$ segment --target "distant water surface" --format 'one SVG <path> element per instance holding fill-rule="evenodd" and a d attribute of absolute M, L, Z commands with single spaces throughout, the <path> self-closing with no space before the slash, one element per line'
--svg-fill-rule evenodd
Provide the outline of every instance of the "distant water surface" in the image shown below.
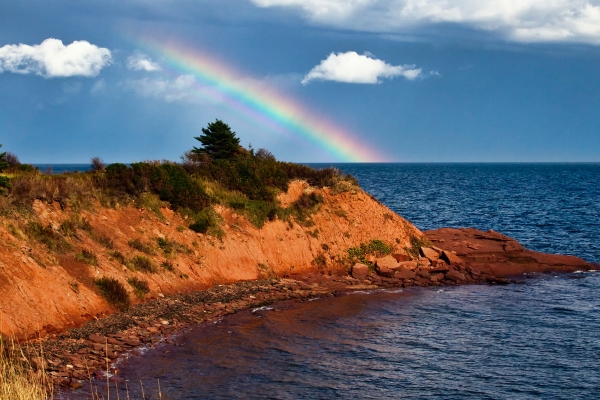
<path fill-rule="evenodd" d="M 516 239 L 530 249 L 543 252 L 575 255 L 593 262 L 600 262 L 600 163 L 568 164 L 328 164 L 354 176 L 358 179 L 362 187 L 395 212 L 409 220 L 422 230 L 436 229 L 442 227 L 472 227 L 482 230 L 493 229 Z M 311 164 L 322 168 L 327 164 Z"/>

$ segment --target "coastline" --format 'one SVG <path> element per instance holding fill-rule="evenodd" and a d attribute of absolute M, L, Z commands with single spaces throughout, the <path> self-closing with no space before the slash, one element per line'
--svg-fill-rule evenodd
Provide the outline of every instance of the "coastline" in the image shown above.
<path fill-rule="evenodd" d="M 411 278 L 386 277 L 381 267 L 369 272 L 365 280 L 349 276 L 306 273 L 280 279 L 243 281 L 229 285 L 219 285 L 206 290 L 185 294 L 167 296 L 134 306 L 127 311 L 113 314 L 91 321 L 62 334 L 55 334 L 36 342 L 47 356 L 43 362 L 54 384 L 63 388 L 77 389 L 90 379 L 106 380 L 108 371 L 111 382 L 124 382 L 115 363 L 141 346 L 153 347 L 160 342 L 171 343 L 169 337 L 184 331 L 195 325 L 215 321 L 239 311 L 263 307 L 285 300 L 306 301 L 310 299 L 344 295 L 352 291 L 380 290 L 411 287 L 444 286 L 455 286 L 463 284 L 499 284 L 522 283 L 522 274 L 537 273 L 571 273 L 580 270 L 599 270 L 599 266 L 588 263 L 575 257 L 543 254 L 526 250 L 514 240 L 494 232 L 482 232 L 474 230 L 459 230 L 441 229 L 428 232 L 428 237 L 451 248 L 462 257 L 447 265 L 443 280 L 426 279 L 421 268 L 417 268 L 417 275 Z M 440 267 L 428 265 L 428 270 L 439 273 Z M 501 253 L 492 251 L 490 244 L 501 247 Z M 470 245 L 471 252 L 465 253 L 460 247 Z M 467 234 L 471 241 L 464 239 Z M 448 235 L 457 239 L 450 240 Z"/>

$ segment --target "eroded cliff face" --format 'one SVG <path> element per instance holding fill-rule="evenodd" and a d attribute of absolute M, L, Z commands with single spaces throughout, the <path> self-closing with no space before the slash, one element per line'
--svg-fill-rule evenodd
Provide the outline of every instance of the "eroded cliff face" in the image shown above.
<path fill-rule="evenodd" d="M 386 241 L 398 249 L 410 246 L 410 237 L 423 235 L 414 226 L 379 203 L 366 193 L 356 188 L 335 195 L 330 188 L 315 189 L 300 181 L 291 183 L 289 191 L 279 196 L 283 206 L 289 205 L 304 193 L 314 191 L 323 196 L 324 201 L 312 219 L 315 225 L 305 226 L 293 221 L 274 220 L 257 229 L 244 217 L 225 207 L 215 207 L 223 220 L 222 227 L 225 233 L 222 240 L 193 232 L 179 214 L 165 208 L 161 209 L 164 219 L 151 211 L 129 207 L 114 209 L 97 206 L 92 210 L 78 213 L 91 224 L 92 231 L 78 229 L 67 239 L 73 249 L 62 253 L 53 251 L 20 229 L 29 219 L 56 229 L 75 214 L 70 209 L 62 210 L 58 204 L 34 203 L 34 215 L 4 219 L 0 227 L 0 331 L 6 335 L 13 334 L 19 337 L 29 337 L 66 329 L 115 310 L 104 299 L 93 283 L 93 279 L 106 276 L 116 278 L 127 288 L 134 303 L 139 302 L 127 280 L 134 276 L 149 282 L 150 292 L 146 299 L 169 294 L 200 290 L 211 286 L 273 275 L 282 276 L 319 270 L 325 273 L 343 269 L 340 259 L 344 257 L 348 248 L 376 239 Z M 140 255 L 149 257 L 157 268 L 156 274 L 129 270 L 109 252 L 118 251 L 128 259 Z M 155 255 L 144 254 L 130 246 L 129 242 L 134 239 L 153 244 Z M 98 266 L 76 260 L 76 256 L 83 248 L 96 254 Z M 180 250 L 167 254 L 156 245 L 160 237 L 178 245 Z M 105 235 L 113 241 L 113 249 L 108 249 L 93 238 Z M 164 262 L 172 263 L 173 272 L 159 266 Z"/>

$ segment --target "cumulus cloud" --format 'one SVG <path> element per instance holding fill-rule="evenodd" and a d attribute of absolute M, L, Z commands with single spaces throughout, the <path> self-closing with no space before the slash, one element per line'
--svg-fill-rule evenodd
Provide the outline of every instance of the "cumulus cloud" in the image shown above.
<path fill-rule="evenodd" d="M 65 47 L 61 40 L 49 38 L 38 45 L 28 45 L 24 44 L 12 45 L 6 45 L 0 48 L 0 73 L 5 72 L 24 74 L 33 73 L 47 78 L 80 76 L 91 77 L 98 75 L 102 68 L 110 64 L 112 60 L 112 56 L 110 50 L 93 45 L 86 41 L 75 41 Z"/>
<path fill-rule="evenodd" d="M 318 65 L 313 68 L 303 79 L 301 83 L 306 84 L 313 80 L 328 80 L 340 82 L 351 83 L 373 84 L 379 83 L 381 78 L 390 78 L 402 76 L 410 80 L 415 79 L 421 75 L 421 69 L 417 68 L 413 65 L 401 65 L 395 66 L 388 64 L 381 60 L 373 58 L 368 55 L 360 55 L 355 52 L 352 51 L 344 53 L 332 53 Z"/>
<path fill-rule="evenodd" d="M 473 28 L 497 33 L 506 38 L 522 42 L 577 42 L 600 44 L 600 1 L 594 0 L 405 0 L 250 0 L 259 7 L 293 7 L 303 11 L 312 20 L 319 23 L 353 29 L 381 32 L 393 32 L 410 30 L 417 26 L 445 23 L 464 25 Z"/>
<path fill-rule="evenodd" d="M 152 61 L 150 57 L 140 52 L 137 52 L 127 58 L 127 68 L 131 70 L 140 71 L 144 71 L 151 72 L 160 71 L 161 69 L 160 65 L 153 61 Z"/>
<path fill-rule="evenodd" d="M 146 78 L 129 81 L 125 83 L 125 87 L 131 89 L 139 95 L 145 97 L 161 98 L 168 102 L 183 101 L 192 101 L 196 94 L 196 92 L 193 87 L 196 82 L 192 75 L 182 75 L 173 80 L 159 79 L 152 79 Z"/>

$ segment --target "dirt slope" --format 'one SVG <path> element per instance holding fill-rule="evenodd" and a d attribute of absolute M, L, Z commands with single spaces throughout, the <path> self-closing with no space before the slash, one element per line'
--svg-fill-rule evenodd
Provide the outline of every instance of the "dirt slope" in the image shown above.
<path fill-rule="evenodd" d="M 313 218 L 315 225 L 310 227 L 278 220 L 268 223 L 258 230 L 243 217 L 223 207 L 216 210 L 222 216 L 225 235 L 222 240 L 196 233 L 186 228 L 189 224 L 170 209 L 161 209 L 166 219 L 161 219 L 154 212 L 133 208 L 109 209 L 98 206 L 92 211 L 80 212 L 92 226 L 94 235 L 107 235 L 114 243 L 114 247 L 129 259 L 137 255 L 148 256 L 159 269 L 153 274 L 129 270 L 109 254 L 109 250 L 98 243 L 90 232 L 79 230 L 68 239 L 74 249 L 65 253 L 52 252 L 17 228 L 27 221 L 5 219 L 0 226 L 0 332 L 24 337 L 64 330 L 111 311 L 111 307 L 101 296 L 93 284 L 93 278 L 108 276 L 118 279 L 130 290 L 127 279 L 135 276 L 148 281 L 151 291 L 147 298 L 202 289 L 217 284 L 253 279 L 275 274 L 281 276 L 319 270 L 324 272 L 341 268 L 340 257 L 344 257 L 346 249 L 374 239 L 382 239 L 400 249 L 409 246 L 410 236 L 422 235 L 414 226 L 385 207 L 358 188 L 337 195 L 327 188 L 316 190 L 326 199 Z M 57 204 L 48 204 L 36 201 L 34 205 L 35 219 L 56 229 L 74 214 L 70 209 L 64 210 Z M 279 196 L 282 204 L 289 205 L 304 192 L 313 191 L 305 182 L 293 182 L 288 192 Z M 165 238 L 179 245 L 180 251 L 169 257 L 156 246 L 158 238 Z M 132 248 L 127 242 L 133 239 L 153 244 L 156 255 L 146 255 Z M 83 249 L 91 250 L 98 257 L 97 267 L 77 261 L 75 255 Z M 167 260 L 176 268 L 171 272 L 159 266 Z"/>

